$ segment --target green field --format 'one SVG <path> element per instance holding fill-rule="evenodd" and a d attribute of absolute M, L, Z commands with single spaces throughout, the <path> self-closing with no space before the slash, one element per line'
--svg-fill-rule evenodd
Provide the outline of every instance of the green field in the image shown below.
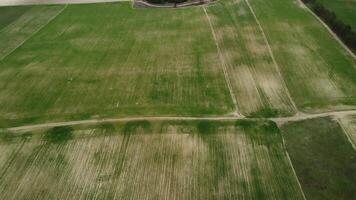
<path fill-rule="evenodd" d="M 43 5 L 0 7 L 0 199 L 74 199 L 153 199 L 183 200 L 236 199 L 356 199 L 356 62 L 319 21 L 297 0 L 219 0 L 206 5 L 176 9 L 135 8 L 131 2 L 59 5 Z M 353 18 L 346 10 L 345 17 Z"/>
<path fill-rule="evenodd" d="M 288 123 L 281 128 L 283 136 L 286 141 L 286 146 L 295 170 L 304 192 L 307 199 L 355 199 L 356 195 L 355 191 L 356 185 L 356 153 L 347 137 L 337 122 L 329 118 L 318 118 L 304 121 Z"/>
<path fill-rule="evenodd" d="M 128 2 L 122 3 L 79 5 L 70 5 L 53 20 L 32 36 L 21 46 L 0 62 L 0 121 L 2 126 L 12 126 L 24 123 L 55 120 L 66 120 L 99 117 L 135 115 L 208 115 L 229 113 L 233 111 L 233 105 L 218 56 L 217 50 L 205 15 L 201 8 L 174 10 L 132 9 Z M 13 42 L 27 33 L 17 32 L 13 34 L 11 29 L 27 29 L 26 17 L 21 17 L 0 33 L 0 38 L 10 41 L 0 48 L 5 51 L 12 48 Z M 47 12 L 56 12 L 63 7 L 46 7 L 38 6 L 33 9 L 41 9 Z M 43 11 L 39 13 L 31 10 L 24 15 L 42 16 Z M 46 14 L 46 23 L 53 16 Z"/>
<path fill-rule="evenodd" d="M 139 121 L 134 121 L 123 124 L 106 124 L 88 127 L 66 127 L 23 133 L 2 133 L 0 145 L 0 199 L 184 199 L 303 199 L 298 183 L 287 160 L 281 136 L 278 129 L 274 123 L 266 121 L 163 121 L 159 122 Z"/>
<path fill-rule="evenodd" d="M 34 123 L 112 117 L 139 116 L 199 116 L 226 115 L 236 112 L 232 98 L 236 98 L 238 112 L 248 117 L 290 116 L 297 112 L 294 102 L 299 110 L 309 112 L 320 112 L 333 110 L 354 109 L 356 102 L 356 63 L 331 36 L 317 20 L 291 0 L 281 2 L 277 1 L 251 0 L 251 9 L 245 1 L 222 0 L 204 8 L 200 7 L 181 9 L 133 9 L 129 2 L 77 5 L 10 7 L 1 7 L 0 24 L 0 127 L 6 127 Z"/>
<path fill-rule="evenodd" d="M 274 54 L 279 65 L 285 81 L 293 99 L 300 110 L 308 112 L 321 112 L 333 110 L 355 109 L 356 101 L 356 62 L 341 46 L 321 24 L 296 1 L 292 0 L 249 0 L 257 15 L 272 47 Z"/>
<path fill-rule="evenodd" d="M 324 5 L 324 6 L 328 9 L 336 14 L 337 18 L 341 20 L 345 23 L 351 26 L 354 31 L 356 31 L 356 1 L 354 0 L 316 0 Z"/>

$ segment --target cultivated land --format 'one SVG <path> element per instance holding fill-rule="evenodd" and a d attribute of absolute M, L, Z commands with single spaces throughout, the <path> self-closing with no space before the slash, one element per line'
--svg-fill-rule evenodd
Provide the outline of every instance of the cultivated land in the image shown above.
<path fill-rule="evenodd" d="M 356 152 L 352 145 L 345 134 L 342 129 L 336 121 L 330 118 L 319 118 L 304 121 L 287 123 L 281 128 L 283 136 L 286 141 L 286 146 L 295 170 L 304 192 L 307 199 L 355 199 L 356 195 L 355 191 L 356 185 Z"/>
<path fill-rule="evenodd" d="M 282 76 L 279 73 L 279 68 L 273 61 L 271 53 L 268 48 L 268 44 L 251 11 L 245 1 L 232 1 L 224 0 L 218 2 L 217 5 L 211 6 L 207 10 L 217 36 L 217 42 L 221 49 L 222 56 L 225 62 L 228 73 L 236 99 L 238 103 L 238 107 L 243 114 L 249 116 L 267 116 L 292 115 L 295 111 L 287 90 L 283 82 Z"/>
<path fill-rule="evenodd" d="M 0 199 L 255 199 L 306 199 L 355 199 L 356 177 L 356 152 L 351 142 L 355 141 L 356 129 L 356 62 L 320 23 L 299 2 L 292 0 L 220 0 L 208 5 L 179 9 L 133 9 L 130 2 L 95 4 L 0 7 L 0 128 L 0 164 Z M 282 135 L 275 122 L 281 127 Z"/>
<path fill-rule="evenodd" d="M 352 143 L 355 149 L 356 145 L 356 115 L 348 115 L 350 116 L 346 116 L 339 118 L 339 120 L 340 124 L 349 138 L 351 143 Z"/>
<path fill-rule="evenodd" d="M 232 112 L 234 108 L 225 80 L 215 44 L 205 15 L 202 9 L 162 10 L 147 9 L 137 10 L 132 9 L 129 3 L 114 3 L 110 4 L 70 5 L 55 18 L 18 48 L 0 62 L 0 110 L 2 126 L 12 126 L 18 123 L 27 123 L 35 121 L 58 120 L 98 117 L 133 115 L 201 115 L 222 114 Z M 23 28 L 15 26 L 24 19 L 20 18 L 10 25 L 17 29 Z M 17 35 L 6 35 L 10 41 Z M 34 7 L 49 10 L 55 7 Z M 6 30 L 13 27 L 7 27 L 0 34 L 6 34 Z M 12 41 L 7 48 L 12 48 Z M 48 15 L 47 22 L 52 16 Z"/>
<path fill-rule="evenodd" d="M 123 124 L 106 124 L 93 127 L 78 127 L 74 128 L 64 127 L 38 131 L 34 133 L 11 133 L 3 134 L 0 144 L 1 153 L 0 180 L 0 199 L 84 199 L 224 199 L 303 199 L 302 194 L 287 158 L 279 131 L 274 122 L 264 121 L 256 122 L 240 120 L 241 121 L 163 121 L 159 122 L 139 121 L 134 121 Z"/>
<path fill-rule="evenodd" d="M 345 23 L 350 25 L 354 31 L 355 29 L 356 31 L 356 1 L 354 0 L 346 0 L 348 1 L 342 0 L 316 0 L 321 3 L 327 8 L 335 13 L 337 17 Z"/>
<path fill-rule="evenodd" d="M 274 0 L 249 0 L 267 36 L 288 88 L 294 101 L 300 110 L 308 112 L 323 112 L 332 110 L 355 109 L 356 101 L 356 61 L 349 55 L 323 26 L 302 6 L 297 1 L 289 0 L 284 1 Z"/>

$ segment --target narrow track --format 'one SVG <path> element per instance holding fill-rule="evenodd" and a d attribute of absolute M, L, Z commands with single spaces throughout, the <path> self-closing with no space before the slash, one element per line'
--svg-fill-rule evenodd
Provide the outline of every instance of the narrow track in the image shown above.
<path fill-rule="evenodd" d="M 217 38 L 216 33 L 214 29 L 210 18 L 205 7 L 202 7 L 202 10 L 203 9 L 209 24 L 213 37 L 215 44 L 216 45 L 223 71 L 226 83 L 228 87 L 230 94 L 232 100 L 235 108 L 235 115 L 244 117 L 243 116 L 240 112 L 239 114 L 239 110 L 237 102 L 235 95 L 233 91 L 232 85 L 226 68 L 226 62 L 221 52 L 221 49 L 217 40 Z"/>
<path fill-rule="evenodd" d="M 243 119 L 254 120 L 270 120 L 275 122 L 279 125 L 281 125 L 288 122 L 297 121 L 322 117 L 341 117 L 347 115 L 356 115 L 356 110 L 346 110 L 344 111 L 335 111 L 316 114 L 302 114 L 300 113 L 290 117 L 270 118 L 247 118 L 240 116 L 217 116 L 195 117 L 183 117 L 167 116 L 155 117 L 151 116 L 143 117 L 134 117 L 112 118 L 94 119 L 73 121 L 61 122 L 54 122 L 39 124 L 29 125 L 14 127 L 6 128 L 6 130 L 14 132 L 18 132 L 29 131 L 38 129 L 42 129 L 55 127 L 60 126 L 88 125 L 92 125 L 97 124 L 111 122 L 124 122 L 141 120 L 158 121 L 170 120 L 175 121 L 184 120 L 188 121 L 189 120 L 217 120 L 215 121 L 223 120 L 221 121 L 228 120 L 239 120 Z"/>

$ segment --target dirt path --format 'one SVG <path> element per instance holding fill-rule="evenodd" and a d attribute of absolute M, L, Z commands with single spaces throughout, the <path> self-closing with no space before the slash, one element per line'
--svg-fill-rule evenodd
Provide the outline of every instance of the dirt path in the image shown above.
<path fill-rule="evenodd" d="M 273 121 L 274 121 L 279 125 L 281 125 L 287 122 L 299 121 L 304 120 L 316 118 L 332 116 L 330 117 L 342 117 L 346 115 L 351 115 L 356 114 L 356 110 L 346 110 L 344 111 L 334 111 L 322 113 L 314 114 L 297 113 L 295 116 L 290 117 L 272 118 L 268 118 Z"/>
<path fill-rule="evenodd" d="M 243 116 L 239 111 L 238 106 L 235 95 L 233 91 L 232 85 L 226 68 L 226 63 L 224 58 L 221 52 L 221 50 L 217 40 L 216 34 L 214 29 L 210 18 L 205 7 L 202 7 L 202 9 L 203 9 L 209 24 L 214 40 L 219 56 L 225 78 L 230 94 L 231 97 L 235 107 L 235 115 L 244 117 Z"/>
<path fill-rule="evenodd" d="M 271 120 L 275 122 L 279 125 L 281 125 L 287 122 L 304 120 L 322 117 L 329 117 L 327 116 L 336 117 L 341 117 L 347 115 L 351 115 L 356 114 L 356 110 L 348 110 L 346 111 L 338 111 L 328 112 L 316 114 L 306 114 L 300 113 L 296 115 L 291 117 L 271 118 L 246 118 L 242 116 L 217 116 L 195 117 L 181 117 L 167 116 L 155 117 L 151 116 L 143 117 L 132 117 L 114 118 L 94 119 L 73 121 L 61 122 L 55 122 L 23 126 L 7 128 L 6 130 L 17 132 L 28 131 L 40 129 L 49 128 L 60 126 L 86 125 L 92 125 L 102 123 L 108 123 L 133 121 L 142 120 L 156 121 L 171 120 L 215 120 L 237 120 L 241 119 L 260 120 L 266 119 L 267 120 Z"/>
<path fill-rule="evenodd" d="M 6 6 L 25 5 L 30 5 L 49 4 L 76 4 L 93 3 L 97 3 L 116 2 L 127 1 L 131 2 L 131 0 L 0 0 L 0 6 Z"/>

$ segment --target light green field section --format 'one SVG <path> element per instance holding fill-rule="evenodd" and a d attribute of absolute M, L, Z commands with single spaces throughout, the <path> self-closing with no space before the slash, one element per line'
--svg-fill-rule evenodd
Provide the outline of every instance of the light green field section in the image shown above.
<path fill-rule="evenodd" d="M 292 169 L 287 160 L 279 131 L 275 124 L 267 121 L 255 122 L 244 121 L 228 122 L 197 121 L 163 122 L 133 121 L 126 124 L 106 124 L 98 127 L 65 128 L 48 130 L 44 133 L 33 133 L 31 138 L 27 132 L 27 137 L 23 136 L 12 137 L 9 133 L 6 140 L 2 139 L 0 143 L 0 149 L 10 152 L 19 149 L 17 153 L 2 159 L 6 166 L 1 168 L 0 197 L 2 199 L 107 199 L 192 199 L 302 199 L 302 195 Z"/>
<path fill-rule="evenodd" d="M 35 6 L 27 8 L 23 7 L 0 8 L 0 61 L 3 59 L 35 34 L 63 10 L 63 6 L 47 6 L 37 7 Z"/>
<path fill-rule="evenodd" d="M 341 46 L 321 24 L 296 1 L 292 0 L 249 0 L 262 26 L 265 31 L 283 75 L 283 77 L 294 100 L 300 110 L 308 112 L 322 112 L 332 110 L 354 109 L 356 104 L 356 62 Z"/>
<path fill-rule="evenodd" d="M 335 13 L 338 19 L 351 26 L 354 31 L 356 31 L 356 1 L 354 0 L 316 0 L 321 3 L 326 7 L 326 8 Z"/>
<path fill-rule="evenodd" d="M 286 142 L 286 146 L 295 170 L 306 197 L 306 199 L 320 200 L 331 199 L 329 200 L 340 199 L 355 199 L 356 195 L 355 191 L 356 185 L 356 153 L 348 139 L 336 120 L 329 118 L 318 118 L 314 119 L 288 123 L 281 127 L 282 134 Z"/>
<path fill-rule="evenodd" d="M 78 5 L 69 5 L 64 11 L 13 53 L 0 62 L 0 122 L 5 126 L 13 126 L 18 124 L 43 121 L 81 119 L 95 117 L 138 115 L 206 115 L 225 114 L 233 111 L 233 104 L 225 81 L 217 51 L 209 25 L 203 10 L 199 8 L 172 10 L 162 9 L 132 9 L 130 3 L 121 3 Z M 13 37 L 8 36 L 8 41 Z"/>
<path fill-rule="evenodd" d="M 349 116 L 345 116 L 339 119 L 341 124 L 351 141 L 355 148 L 356 146 L 356 117 L 355 115 L 351 115 Z"/>
<path fill-rule="evenodd" d="M 266 42 L 260 29 L 250 10 L 247 6 L 246 2 L 242 1 L 221 0 L 212 6 L 208 7 L 208 13 L 217 36 L 217 42 L 221 49 L 222 56 L 225 62 L 229 77 L 238 105 L 240 111 L 247 116 L 262 116 L 266 117 L 292 115 L 295 111 L 293 105 L 288 97 L 288 92 L 283 81 L 278 68 L 273 61 Z"/>

